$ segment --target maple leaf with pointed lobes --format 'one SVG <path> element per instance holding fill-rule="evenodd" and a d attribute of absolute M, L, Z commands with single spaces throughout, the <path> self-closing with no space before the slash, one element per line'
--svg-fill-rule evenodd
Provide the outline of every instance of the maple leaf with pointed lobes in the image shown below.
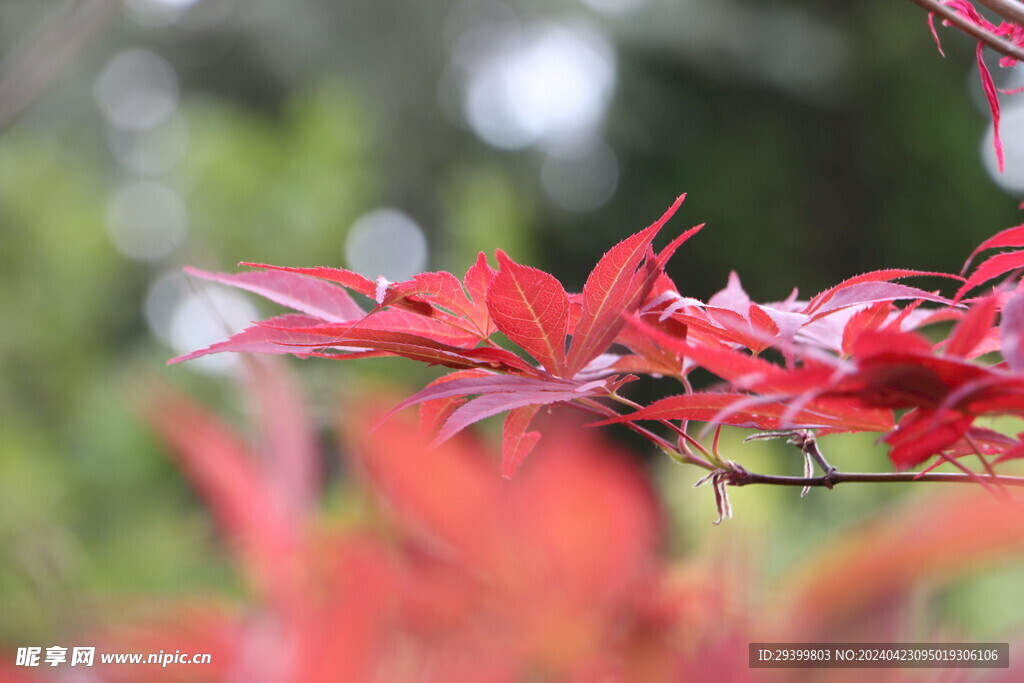
<path fill-rule="evenodd" d="M 762 304 L 753 303 L 743 288 L 738 275 L 734 272 L 730 274 L 727 287 L 711 297 L 707 304 L 672 292 L 664 292 L 642 309 L 644 314 L 657 315 L 660 323 L 667 319 L 673 319 L 689 328 L 689 334 L 696 340 L 707 340 L 713 347 L 716 343 L 739 344 L 757 354 L 774 345 L 791 361 L 795 342 L 810 344 L 833 351 L 841 351 L 858 329 L 845 328 L 845 315 L 857 316 L 866 306 L 878 309 L 881 304 L 903 300 L 949 304 L 950 300 L 925 290 L 891 282 L 891 280 L 915 276 L 941 277 L 962 280 L 959 276 L 942 273 L 899 269 L 889 269 L 869 272 L 849 278 L 804 302 L 796 301 L 795 297 L 785 302 Z M 888 318 L 877 322 L 895 322 L 893 306 L 885 309 Z M 865 322 L 862 315 L 858 323 Z"/>
<path fill-rule="evenodd" d="M 555 379 L 548 376 L 531 377 L 506 375 L 472 370 L 463 370 L 444 376 L 398 404 L 386 417 L 390 417 L 404 408 L 415 405 L 420 405 L 421 422 L 435 425 L 437 433 L 430 446 L 435 448 L 475 422 L 508 411 L 503 432 L 502 475 L 510 478 L 538 441 L 539 433 L 527 431 L 540 406 L 562 403 L 611 394 L 632 377 L 619 378 L 614 376 L 588 382 L 578 379 Z"/>
<path fill-rule="evenodd" d="M 610 346 L 625 323 L 624 315 L 632 313 L 646 297 L 655 277 L 663 272 L 664 259 L 659 258 L 661 268 L 651 268 L 650 275 L 641 275 L 637 282 L 637 276 L 652 242 L 660 230 L 674 214 L 685 199 L 686 194 L 682 194 L 660 219 L 644 230 L 618 243 L 603 256 L 588 277 L 583 289 L 582 308 L 579 321 L 575 325 L 568 361 L 569 374 L 574 375 Z M 670 247 L 672 251 L 703 227 L 699 226 L 685 234 Z"/>
<path fill-rule="evenodd" d="M 668 260 L 702 225 L 680 234 L 658 253 L 652 246 L 655 238 L 683 201 L 681 195 L 656 222 L 610 248 L 591 271 L 580 294 L 569 294 L 552 274 L 518 263 L 499 249 L 495 271 L 481 253 L 462 280 L 447 272 L 421 273 L 403 282 L 373 281 L 344 269 L 260 266 L 258 271 L 229 275 L 191 269 L 191 275 L 254 292 L 298 312 L 267 319 L 221 342 L 174 360 L 185 360 L 213 352 L 236 351 L 349 359 L 394 355 L 454 370 L 396 406 L 419 406 L 421 423 L 437 446 L 478 421 L 504 413 L 501 473 L 510 477 L 540 440 L 534 425 L 542 407 L 567 402 L 606 418 L 601 423 L 625 423 L 665 449 L 667 442 L 638 424 L 642 421 L 696 421 L 761 429 L 811 429 L 823 433 L 870 430 L 881 434 L 898 469 L 912 467 L 935 455 L 953 459 L 980 449 L 985 456 L 1016 458 L 1023 450 L 1018 439 L 996 438 L 973 423 L 981 415 L 1024 415 L 1024 306 L 1024 295 L 1003 289 L 977 299 L 963 299 L 971 290 L 1000 275 L 1015 279 L 1024 266 L 1024 251 L 1002 252 L 982 262 L 968 277 L 903 269 L 878 270 L 851 277 L 803 302 L 795 290 L 785 301 L 755 304 L 733 272 L 726 287 L 704 303 L 681 294 L 664 270 Z M 630 373 L 675 377 L 686 391 L 619 416 L 599 399 L 626 400 L 616 392 L 636 376 Z M 954 300 L 895 280 L 921 276 L 959 279 L 961 284 Z M 1024 247 L 1024 228 L 1017 226 L 984 241 L 967 262 L 986 249 Z M 709 391 L 692 391 L 689 375 L 699 367 L 723 382 Z M 923 326 L 955 321 L 948 336 L 934 343 L 915 332 Z M 490 337 L 500 331 L 517 349 L 507 350 Z M 986 354 L 1001 351 L 1003 362 L 985 362 Z M 371 301 L 365 312 L 348 291 Z"/>
<path fill-rule="evenodd" d="M 843 372 L 835 374 L 819 386 L 803 392 L 815 400 L 831 397 L 849 399 L 867 408 L 891 410 L 909 410 L 883 439 L 891 446 L 890 458 L 897 469 L 906 470 L 959 445 L 978 416 L 1013 415 L 1024 416 L 1024 378 L 999 368 L 975 364 L 966 358 L 990 333 L 994 317 L 994 300 L 983 300 L 955 327 L 943 355 L 939 355 L 928 341 L 914 333 L 880 330 L 864 332 L 853 345 L 851 356 L 852 366 Z"/>
<path fill-rule="evenodd" d="M 838 431 L 876 431 L 892 446 L 890 457 L 899 470 L 919 464 L 937 453 L 956 458 L 974 451 L 968 444 L 983 442 L 972 422 L 980 415 L 1024 414 L 1023 381 L 999 368 L 969 361 L 999 348 L 1002 337 L 1008 359 L 1013 358 L 1021 325 L 1014 306 L 998 330 L 994 323 L 1004 295 L 986 297 L 953 309 L 952 301 L 923 290 L 887 281 L 900 277 L 944 274 L 888 269 L 853 277 L 802 303 L 793 298 L 784 303 L 761 306 L 752 303 L 733 273 L 726 289 L 713 296 L 706 305 L 672 291 L 658 297 L 630 321 L 636 336 L 687 359 L 686 372 L 700 366 L 741 391 L 696 392 L 662 399 L 626 415 L 597 424 L 658 420 L 699 421 L 761 429 L 811 428 L 823 433 Z M 947 339 L 934 345 L 911 331 L 917 326 L 943 320 L 957 320 Z M 1013 246 L 1023 238 L 1011 230 L 984 243 L 977 251 L 994 246 Z M 784 353 L 786 368 L 756 356 L 769 342 Z M 686 326 L 684 335 L 674 335 L 652 324 L 655 315 L 659 323 L 673 319 Z M 1003 453 L 1016 446 L 1016 440 L 996 441 L 984 446 L 987 454 Z M 925 300 L 947 305 L 946 309 L 924 310 L 918 305 Z M 902 298 L 912 303 L 901 311 L 893 303 Z M 893 410 L 910 410 L 897 424 Z M 764 311 L 765 317 L 756 318 L 753 311 Z"/>
<path fill-rule="evenodd" d="M 568 327 L 569 303 L 567 294 L 556 278 L 538 269 L 516 263 L 503 250 L 497 250 L 497 258 L 500 268 L 487 291 L 487 305 L 491 318 L 499 330 L 543 365 L 545 369 L 557 376 L 565 376 L 565 340 Z"/>
<path fill-rule="evenodd" d="M 1020 279 L 1013 274 L 1018 274 L 1024 269 L 1024 250 L 1002 252 L 990 257 L 978 265 L 965 281 L 954 297 L 959 302 L 967 293 L 981 285 L 998 277 L 1011 274 L 1011 279 Z M 974 260 L 981 252 L 991 249 L 1011 247 L 1024 247 L 1024 224 L 1001 231 L 975 248 L 965 262 L 961 272 L 966 273 Z"/>
<path fill-rule="evenodd" d="M 177 363 L 211 353 L 234 351 L 350 359 L 391 355 L 447 367 L 457 371 L 416 394 L 401 406 L 423 403 L 422 421 L 437 428 L 436 444 L 481 419 L 507 411 L 502 472 L 509 477 L 537 441 L 537 433 L 528 429 L 540 406 L 610 395 L 633 376 L 615 374 L 619 368 L 667 367 L 674 375 L 679 359 L 663 355 L 625 330 L 626 317 L 643 304 L 656 284 L 670 283 L 663 269 L 674 252 L 703 226 L 697 226 L 676 237 L 658 253 L 651 243 L 684 200 L 683 194 L 650 226 L 612 247 L 597 263 L 580 294 L 570 296 L 552 274 L 518 263 L 501 250 L 496 252 L 499 269 L 494 271 L 481 253 L 461 281 L 449 272 L 420 273 L 403 282 L 374 282 L 354 272 L 336 268 L 297 268 L 253 264 L 259 271 L 229 275 L 191 269 L 189 274 L 258 294 L 300 312 L 264 320 L 222 342 L 172 360 Z M 607 352 L 616 341 L 627 345 L 631 342 L 659 356 L 656 362 L 641 356 L 621 357 Z M 540 364 L 540 369 L 490 339 L 498 330 Z M 350 290 L 375 303 L 366 313 L 345 290 Z"/>

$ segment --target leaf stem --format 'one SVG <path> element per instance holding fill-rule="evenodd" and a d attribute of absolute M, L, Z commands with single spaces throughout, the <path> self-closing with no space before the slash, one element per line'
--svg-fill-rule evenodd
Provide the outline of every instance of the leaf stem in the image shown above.
<path fill-rule="evenodd" d="M 712 472 L 722 469 L 689 452 L 682 451 L 660 436 L 633 422 L 625 422 L 626 426 L 650 441 L 668 454 L 673 460 L 682 464 L 692 464 Z M 574 405 L 590 412 L 598 414 L 604 417 L 617 417 L 621 415 L 613 409 L 590 398 L 581 398 L 570 402 L 570 405 Z M 621 401 L 621 397 L 611 396 Z"/>
<path fill-rule="evenodd" d="M 696 439 L 689 434 L 684 427 L 679 426 L 666 419 L 658 419 L 659 423 L 666 426 L 678 435 L 683 442 L 693 446 L 706 456 L 707 460 L 687 450 L 671 449 L 675 452 L 685 456 L 691 462 L 711 471 L 722 468 L 723 464 L 717 454 L 717 433 L 716 437 L 716 447 L 714 451 L 709 451 Z M 643 406 L 614 392 L 608 396 L 618 402 L 637 410 L 641 409 Z"/>
<path fill-rule="evenodd" d="M 964 437 L 965 441 L 973 448 L 984 469 L 989 475 L 996 476 L 996 474 L 988 460 L 984 455 L 983 450 L 976 441 L 970 434 L 965 432 Z"/>

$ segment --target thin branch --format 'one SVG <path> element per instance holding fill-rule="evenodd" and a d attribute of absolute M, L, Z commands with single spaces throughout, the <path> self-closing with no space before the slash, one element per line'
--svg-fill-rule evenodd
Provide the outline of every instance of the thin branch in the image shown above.
<path fill-rule="evenodd" d="M 992 49 L 1004 55 L 1024 61 L 1024 50 L 1010 42 L 980 26 L 974 24 L 949 7 L 943 4 L 938 0 L 910 0 L 929 12 L 935 14 L 986 45 Z"/>
<path fill-rule="evenodd" d="M 921 481 L 976 484 L 983 483 L 1007 486 L 1024 487 L 1024 477 L 1006 476 L 996 476 L 976 474 L 968 475 L 960 473 L 919 473 L 909 472 L 875 473 L 841 472 L 833 469 L 831 473 L 818 477 L 802 477 L 770 475 L 749 472 L 741 468 L 736 468 L 726 474 L 725 481 L 732 486 L 743 486 L 761 484 L 786 486 L 831 488 L 839 483 L 907 483 Z"/>

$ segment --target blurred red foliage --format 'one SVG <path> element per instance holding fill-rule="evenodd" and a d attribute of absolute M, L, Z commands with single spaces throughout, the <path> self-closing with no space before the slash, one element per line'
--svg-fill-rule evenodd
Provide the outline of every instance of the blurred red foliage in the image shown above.
<path fill-rule="evenodd" d="M 918 500 L 859 530 L 847 531 L 776 585 L 759 575 L 756 554 L 728 560 L 712 553 L 671 560 L 663 550 L 666 518 L 642 469 L 616 447 L 556 411 L 538 451 L 512 481 L 496 476 L 497 451 L 468 429 L 430 451 L 424 428 L 402 412 L 370 430 L 393 403 L 388 397 L 374 396 L 344 413 L 339 423 L 353 480 L 344 493 L 372 502 L 356 520 L 340 521 L 317 511 L 319 458 L 298 393 L 279 365 L 255 364 L 248 395 L 257 399 L 262 437 L 251 442 L 185 396 L 165 386 L 153 392 L 143 411 L 212 513 L 250 590 L 245 598 L 197 595 L 188 600 L 125 599 L 121 611 L 81 636 L 104 652 L 200 652 L 213 654 L 211 665 L 97 665 L 102 680 L 261 681 L 560 681 L 807 680 L 807 670 L 752 671 L 746 664 L 749 642 L 907 639 L 906 618 L 915 582 L 953 577 L 1024 549 L 1020 510 L 976 491 Z M 875 675 L 878 680 L 903 680 L 900 669 Z"/>

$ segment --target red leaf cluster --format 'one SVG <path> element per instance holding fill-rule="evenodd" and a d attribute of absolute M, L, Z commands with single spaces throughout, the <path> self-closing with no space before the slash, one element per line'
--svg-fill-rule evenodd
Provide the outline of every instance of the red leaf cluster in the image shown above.
<path fill-rule="evenodd" d="M 890 459 L 899 470 L 914 467 L 937 455 L 947 459 L 969 454 L 1014 458 L 1024 450 L 1019 440 L 975 425 L 979 416 L 1024 415 L 1023 349 L 1024 296 L 1015 290 L 1024 264 L 1024 249 L 998 253 L 981 262 L 967 277 L 903 269 L 879 270 L 851 277 L 803 301 L 796 291 L 783 302 L 755 303 L 744 290 L 738 275 L 731 274 L 726 287 L 705 302 L 681 294 L 664 269 L 671 255 L 702 226 L 686 231 L 657 252 L 652 243 L 684 199 L 680 196 L 658 221 L 614 246 L 599 260 L 579 294 L 568 293 L 553 275 L 519 263 L 500 250 L 495 271 L 481 254 L 462 280 L 447 272 L 423 273 L 403 283 L 375 282 L 344 269 L 259 266 L 260 270 L 230 276 L 191 270 L 191 274 L 252 291 L 298 311 L 263 321 L 223 342 L 175 360 L 221 351 L 280 353 L 348 359 L 391 354 L 453 370 L 399 404 L 395 410 L 419 404 L 422 423 L 432 428 L 435 446 L 479 420 L 506 412 L 502 473 L 511 477 L 541 436 L 530 427 L 540 407 L 566 402 L 607 422 L 626 423 L 665 449 L 670 447 L 640 423 L 655 420 L 682 432 L 690 420 L 763 430 L 806 429 L 824 432 L 876 432 L 891 446 Z M 619 389 L 640 374 L 677 378 L 683 392 L 640 407 L 621 397 Z M 1017 226 L 986 240 L 972 253 L 964 270 L 984 250 L 1024 247 L 1024 227 Z M 960 281 L 953 299 L 896 280 L 926 277 Z M 711 373 L 720 383 L 696 391 L 689 377 L 697 367 Z M 1006 281 L 978 298 L 964 297 L 999 276 Z M 522 354 L 498 344 L 497 332 L 505 336 Z M 348 291 L 368 299 L 366 313 Z M 634 409 L 624 415 L 612 407 L 618 402 Z"/>

